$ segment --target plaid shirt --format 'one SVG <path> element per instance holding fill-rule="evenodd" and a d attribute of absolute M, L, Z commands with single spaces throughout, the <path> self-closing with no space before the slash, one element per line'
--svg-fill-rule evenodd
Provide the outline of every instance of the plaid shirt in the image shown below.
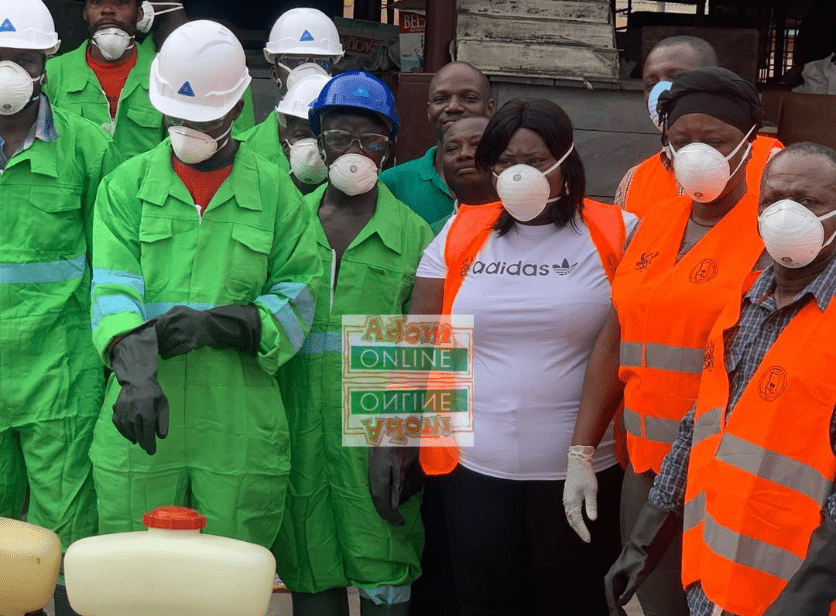
<path fill-rule="evenodd" d="M 38 116 L 35 124 L 31 128 L 27 137 L 19 149 L 7 158 L 3 152 L 4 140 L 0 137 L 0 173 L 4 171 L 10 158 L 19 153 L 29 148 L 34 142 L 36 138 L 42 141 L 47 142 L 55 141 L 59 136 L 55 128 L 50 104 L 46 96 L 41 94 L 39 100 L 39 107 Z"/>
<path fill-rule="evenodd" d="M 836 292 L 836 257 L 823 272 L 815 279 L 787 306 L 777 310 L 773 293 L 775 282 L 772 266 L 766 269 L 743 298 L 740 317 L 736 326 L 725 333 L 725 366 L 730 378 L 730 400 L 725 412 L 727 419 L 766 354 L 789 323 L 812 298 L 823 312 Z M 694 425 L 695 407 L 691 408 L 681 422 L 677 438 L 665 459 L 649 495 L 649 501 L 659 507 L 682 516 L 688 468 Z M 715 608 L 698 584 L 693 584 L 686 590 L 691 616 L 712 616 Z M 832 493 L 825 504 L 828 515 L 836 521 L 836 493 Z M 836 439 L 836 412 L 831 420 L 830 435 L 831 445 Z"/>

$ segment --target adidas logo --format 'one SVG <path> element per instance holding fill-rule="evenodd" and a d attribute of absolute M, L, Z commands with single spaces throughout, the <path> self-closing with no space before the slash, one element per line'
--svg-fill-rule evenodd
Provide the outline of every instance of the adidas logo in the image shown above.
<path fill-rule="evenodd" d="M 7 17 L 0 26 L 0 32 L 16 32 L 16 29 Z"/>
<path fill-rule="evenodd" d="M 195 97 L 195 94 L 189 82 L 186 80 L 178 91 L 178 94 L 189 97 Z"/>
<path fill-rule="evenodd" d="M 302 35 L 300 39 L 301 42 L 306 42 L 313 41 L 315 40 L 312 34 L 307 30 L 305 30 Z"/>

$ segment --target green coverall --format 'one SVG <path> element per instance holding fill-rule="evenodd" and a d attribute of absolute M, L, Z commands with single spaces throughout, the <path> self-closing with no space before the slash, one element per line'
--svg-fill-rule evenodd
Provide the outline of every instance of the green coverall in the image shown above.
<path fill-rule="evenodd" d="M 85 41 L 79 48 L 48 60 L 46 65 L 47 81 L 44 89 L 56 107 L 84 117 L 94 122 L 113 137 L 114 142 L 124 156 L 128 158 L 151 149 L 161 142 L 166 135 L 162 114 L 151 105 L 148 95 L 150 66 L 154 56 L 144 45 L 137 45 L 137 58 L 135 67 L 131 70 L 123 88 L 118 105 L 115 120 L 111 119 L 109 105 L 96 75 L 86 62 L 86 52 L 90 41 Z"/>
<path fill-rule="evenodd" d="M 319 219 L 315 223 L 319 253 L 325 273 L 317 288 L 317 304 L 313 325 L 301 351 L 278 371 L 291 432 L 292 462 L 286 512 L 281 530 L 273 548 L 280 577 L 292 591 L 312 593 L 336 587 L 357 586 L 364 590 L 390 586 L 395 596 L 382 602 L 399 603 L 398 590 L 404 591 L 420 575 L 420 557 L 423 546 L 423 528 L 420 517 L 420 497 L 415 497 L 399 508 L 406 524 L 397 528 L 379 517 L 370 497 L 368 479 L 368 448 L 342 446 L 341 430 L 342 400 L 341 326 L 343 314 L 401 314 L 407 311 L 418 262 L 433 236 L 427 224 L 391 194 L 382 182 L 378 182 L 378 196 L 375 213 L 340 259 L 336 288 L 332 288 L 334 256 Z M 313 212 L 317 212 L 327 184 L 304 197 Z"/>
<path fill-rule="evenodd" d="M 268 114 L 266 119 L 237 137 L 242 142 L 242 146 L 278 165 L 280 170 L 287 174 L 289 173 L 289 162 L 283 151 L 279 136 L 279 127 L 277 113 L 273 111 Z"/>
<path fill-rule="evenodd" d="M 36 138 L 30 147 L 12 156 L 0 176 L 0 202 L 3 212 L 0 238 L 0 516 L 17 519 L 21 516 L 28 478 L 31 493 L 28 521 L 55 531 L 60 536 L 64 550 L 74 541 L 96 533 L 97 527 L 94 492 L 88 453 L 103 394 L 103 375 L 89 331 L 90 285 L 89 249 L 96 192 L 101 177 L 121 162 L 121 157 L 109 140 L 93 123 L 53 108 L 51 117 L 59 137 L 49 143 Z"/>
<path fill-rule="evenodd" d="M 91 449 L 102 533 L 142 529 L 142 514 L 158 506 L 190 504 L 207 516 L 206 532 L 271 546 L 281 524 L 290 463 L 288 424 L 275 375 L 277 368 L 301 348 L 315 309 L 314 287 L 322 272 L 310 213 L 288 176 L 280 173 L 273 164 L 242 149 L 237 152 L 231 174 L 211 200 L 201 220 L 185 185 L 172 169 L 170 143 L 168 139 L 154 149 L 128 161 L 103 181 L 98 197 L 94 229 L 92 339 L 104 363 L 110 362 L 108 346 L 114 339 L 178 304 L 198 309 L 254 302 L 261 314 L 262 334 L 257 358 L 233 349 L 201 348 L 159 363 L 158 380 L 171 408 L 168 437 L 159 441 L 157 454 L 150 456 L 120 435 L 112 422 L 112 407 L 121 389 L 115 377 L 110 378 Z"/>

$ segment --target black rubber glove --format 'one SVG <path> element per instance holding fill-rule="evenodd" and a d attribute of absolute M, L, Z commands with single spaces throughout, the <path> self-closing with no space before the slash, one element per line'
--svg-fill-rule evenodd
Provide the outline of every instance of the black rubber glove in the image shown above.
<path fill-rule="evenodd" d="M 197 310 L 184 306 L 176 306 L 166 313 L 151 320 L 155 325 L 159 342 L 159 353 L 162 358 L 166 359 L 208 346 L 216 349 L 235 348 L 254 357 L 258 352 L 261 335 L 261 319 L 258 309 L 254 304 L 221 306 L 207 310 Z"/>
<path fill-rule="evenodd" d="M 645 578 L 655 567 L 664 555 L 675 535 L 682 532 L 683 522 L 681 517 L 647 502 L 643 507 L 633 528 L 618 558 L 605 577 L 605 589 L 610 616 L 627 616 L 623 606 L 628 603 Z"/>
<path fill-rule="evenodd" d="M 169 423 L 169 409 L 167 400 L 156 379 L 157 369 L 157 337 L 154 325 L 149 321 L 127 334 L 112 347 L 110 351 L 113 372 L 122 388 L 113 408 L 113 422 L 120 434 L 133 443 L 138 445 L 150 455 L 155 454 L 157 448 L 155 435 L 162 439 L 167 436 Z"/>
<path fill-rule="evenodd" d="M 419 447 L 372 446 L 369 450 L 369 488 L 374 506 L 381 518 L 396 526 L 402 526 L 405 522 L 397 508 L 421 490 L 423 479 L 418 459 Z"/>
<path fill-rule="evenodd" d="M 836 522 L 826 517 L 824 522 L 812 534 L 806 558 L 773 604 L 764 612 L 763 616 L 825 616 L 829 613 L 832 602 L 836 601 Z"/>

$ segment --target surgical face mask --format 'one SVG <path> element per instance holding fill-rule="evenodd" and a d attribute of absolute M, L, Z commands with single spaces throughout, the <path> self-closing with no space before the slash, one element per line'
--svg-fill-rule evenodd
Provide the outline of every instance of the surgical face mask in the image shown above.
<path fill-rule="evenodd" d="M 785 267 L 795 269 L 804 267 L 813 261 L 824 247 L 828 246 L 836 236 L 836 231 L 824 242 L 824 228 L 821 222 L 836 215 L 836 210 L 818 217 L 801 204 L 789 199 L 783 199 L 767 207 L 758 218 L 758 227 L 767 251 L 774 261 Z"/>
<path fill-rule="evenodd" d="M 348 153 L 337 158 L 329 167 L 328 176 L 332 185 L 342 192 L 350 196 L 354 196 L 366 193 L 374 188 L 378 179 L 378 167 L 370 158 L 356 153 Z"/>
<path fill-rule="evenodd" d="M 659 98 L 662 93 L 668 90 L 672 87 L 672 82 L 668 81 L 659 81 L 650 91 L 647 103 L 648 110 L 651 120 L 659 132 L 662 132 L 663 128 L 658 114 L 657 107 Z"/>
<path fill-rule="evenodd" d="M 289 71 L 289 74 L 286 80 L 286 84 L 288 90 L 301 80 L 312 75 L 323 75 L 327 77 L 330 76 L 328 72 L 316 63 L 308 62 L 310 63 L 304 63 Z"/>
<path fill-rule="evenodd" d="M 168 130 L 171 140 L 172 149 L 179 160 L 187 164 L 196 164 L 209 159 L 220 149 L 225 146 L 229 139 L 227 135 L 231 132 L 231 125 L 219 138 L 214 138 L 207 134 L 186 126 L 170 126 Z M 223 144 L 217 143 L 224 138 Z"/>
<path fill-rule="evenodd" d="M 13 115 L 21 111 L 30 101 L 35 100 L 38 96 L 33 96 L 34 82 L 41 82 L 43 75 L 33 78 L 22 66 L 10 61 L 1 61 L 0 66 L 0 115 Z"/>
<path fill-rule="evenodd" d="M 569 149 L 557 162 L 544 172 L 532 166 L 522 164 L 514 165 L 497 174 L 493 173 L 496 178 L 496 191 L 504 207 L 510 215 L 520 222 L 527 222 L 534 219 L 543 212 L 547 204 L 558 200 L 560 196 L 550 199 L 551 188 L 548 180 L 547 175 L 557 169 L 573 150 L 574 143 Z"/>
<path fill-rule="evenodd" d="M 731 178 L 741 167 L 746 160 L 751 146 L 747 141 L 755 127 L 753 126 L 731 153 L 726 157 L 716 149 L 704 143 L 692 143 L 676 151 L 671 145 L 670 151 L 673 155 L 673 162 L 676 179 L 682 187 L 684 192 L 694 201 L 700 203 L 709 203 L 718 198 L 725 188 Z M 746 143 L 747 149 L 734 171 L 730 171 L 729 161 L 738 151 Z"/>
<path fill-rule="evenodd" d="M 303 138 L 292 144 L 288 143 L 289 149 L 290 172 L 305 184 L 317 185 L 323 182 L 328 175 L 328 168 L 321 157 L 316 139 L 312 138 Z"/>
<path fill-rule="evenodd" d="M 92 35 L 92 41 L 99 49 L 106 60 L 111 61 L 119 59 L 133 43 L 133 37 L 123 30 L 115 27 L 109 27 L 98 30 Z"/>
<path fill-rule="evenodd" d="M 183 9 L 183 4 L 176 2 L 161 2 L 155 3 L 159 6 L 163 6 L 170 7 L 158 10 L 147 0 L 142 3 L 143 17 L 137 23 L 137 30 L 142 33 L 148 33 L 152 27 L 156 16 Z"/>

